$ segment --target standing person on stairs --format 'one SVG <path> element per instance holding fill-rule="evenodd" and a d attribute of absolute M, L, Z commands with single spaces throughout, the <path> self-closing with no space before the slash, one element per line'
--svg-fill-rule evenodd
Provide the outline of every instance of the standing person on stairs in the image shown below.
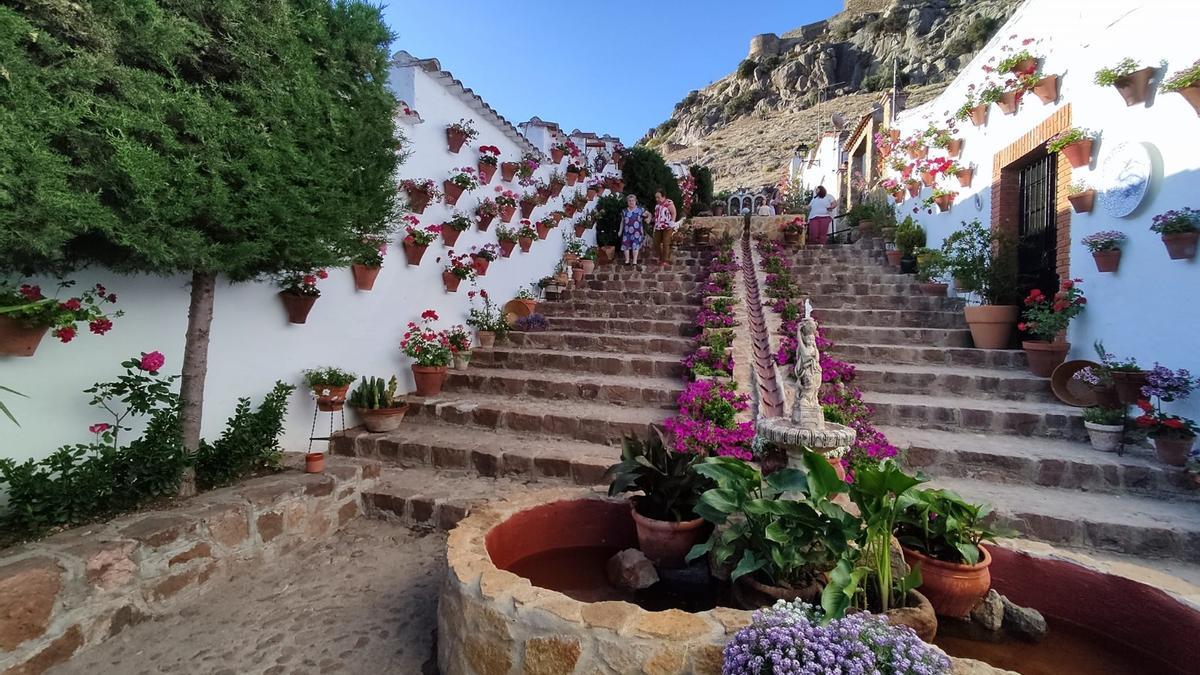
<path fill-rule="evenodd" d="M 664 189 L 660 188 L 655 193 L 656 204 L 654 212 L 655 238 L 656 249 L 662 267 L 669 265 L 673 235 L 676 225 L 676 208 L 674 202 L 666 197 Z"/>
<path fill-rule="evenodd" d="M 818 245 L 825 244 L 832 220 L 833 199 L 828 196 L 825 186 L 821 185 L 816 188 L 815 194 L 809 205 L 807 241 Z"/>
<path fill-rule="evenodd" d="M 625 265 L 631 264 L 631 254 L 633 266 L 638 263 L 638 257 L 644 240 L 643 217 L 648 215 L 645 210 L 638 205 L 636 196 L 631 193 L 626 196 L 627 208 L 622 211 L 621 218 L 621 249 L 624 253 Z"/>

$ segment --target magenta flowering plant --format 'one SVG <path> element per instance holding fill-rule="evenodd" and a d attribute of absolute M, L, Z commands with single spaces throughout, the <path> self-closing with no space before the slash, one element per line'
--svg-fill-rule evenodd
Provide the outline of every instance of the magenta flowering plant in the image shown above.
<path fill-rule="evenodd" d="M 319 297 L 321 292 L 317 285 L 319 281 L 328 278 L 328 274 L 323 268 L 312 271 L 292 272 L 284 273 L 278 277 L 277 282 L 283 292 L 308 297 Z"/>
<path fill-rule="evenodd" d="M 83 392 L 93 396 L 88 404 L 102 409 L 112 416 L 113 424 L 101 423 L 93 424 L 89 429 L 100 440 L 116 449 L 120 432 L 133 430 L 125 425 L 127 419 L 151 414 L 161 408 L 172 408 L 177 405 L 178 397 L 173 391 L 172 384 L 181 377 L 177 375 L 159 375 L 165 364 L 165 357 L 161 352 L 152 351 L 128 358 L 120 364 L 125 372 L 114 381 L 97 383 Z"/>
<path fill-rule="evenodd" d="M 1154 216 L 1151 230 L 1161 235 L 1178 234 L 1197 231 L 1200 227 L 1200 212 L 1187 206 L 1180 209 L 1173 209 L 1161 214 Z"/>
<path fill-rule="evenodd" d="M 401 341 L 400 348 L 408 356 L 416 361 L 417 365 L 427 367 L 444 367 L 449 365 L 453 356 L 447 331 L 433 329 L 434 323 L 440 319 L 438 315 L 433 309 L 427 309 L 421 315 L 421 324 L 409 322 L 405 333 Z"/>
<path fill-rule="evenodd" d="M 698 312 L 695 321 L 696 326 L 702 328 L 723 328 L 736 326 L 738 324 L 731 311 L 725 312 L 719 312 L 709 308 L 705 307 Z"/>
<path fill-rule="evenodd" d="M 476 169 L 471 167 L 460 167 L 451 170 L 448 181 L 456 185 L 464 191 L 471 191 L 479 187 L 479 182 Z"/>

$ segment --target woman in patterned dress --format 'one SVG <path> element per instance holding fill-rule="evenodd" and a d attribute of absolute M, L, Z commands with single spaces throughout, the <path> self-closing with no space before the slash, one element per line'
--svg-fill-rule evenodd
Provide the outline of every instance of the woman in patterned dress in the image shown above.
<path fill-rule="evenodd" d="M 634 194 L 627 194 L 627 208 L 622 211 L 621 222 L 621 249 L 624 253 L 625 264 L 630 265 L 632 256 L 632 264 L 637 265 L 638 258 L 644 239 L 644 234 L 642 221 L 645 210 L 638 205 L 637 198 Z"/>
<path fill-rule="evenodd" d="M 676 227 L 676 208 L 674 202 L 665 196 L 665 191 L 660 188 L 655 193 L 656 204 L 654 214 L 655 243 L 661 267 L 666 267 L 670 260 L 673 235 Z"/>

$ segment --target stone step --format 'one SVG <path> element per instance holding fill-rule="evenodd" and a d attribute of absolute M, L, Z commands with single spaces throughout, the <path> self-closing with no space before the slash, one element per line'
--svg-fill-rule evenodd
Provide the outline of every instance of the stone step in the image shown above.
<path fill-rule="evenodd" d="M 865 390 L 883 393 L 916 394 L 944 393 L 975 398 L 1038 401 L 1049 403 L 1058 402 L 1052 392 L 1049 379 L 1037 377 L 1024 370 L 1007 368 L 997 369 L 926 364 L 916 365 L 888 363 L 857 363 L 856 369 L 857 376 L 855 382 Z"/>
<path fill-rule="evenodd" d="M 1127 446 L 1124 455 L 1096 451 L 1087 442 L 1045 438 L 1027 438 L 885 426 L 878 429 L 902 451 L 906 467 L 938 477 L 963 478 L 1015 485 L 1038 486 L 1107 494 L 1131 494 L 1152 499 L 1178 499 L 1200 502 L 1200 492 L 1184 471 L 1159 463 L 1150 449 L 1134 445 Z"/>
<path fill-rule="evenodd" d="M 484 433 L 454 425 L 441 424 L 433 420 L 406 419 L 398 430 L 386 433 L 370 433 L 358 426 L 334 437 L 334 453 L 375 459 L 404 468 L 433 468 L 467 472 L 474 475 L 490 477 L 505 476 L 527 481 L 556 480 L 584 485 L 599 485 L 608 467 L 620 461 L 620 447 L 529 433 L 520 433 L 499 429 Z"/>
<path fill-rule="evenodd" d="M 918 296 L 919 292 L 915 285 L 904 283 L 891 283 L 877 284 L 853 282 L 849 283 L 809 283 L 799 282 L 799 288 L 805 293 L 817 299 L 830 295 L 878 295 L 895 297 L 900 296 Z"/>
<path fill-rule="evenodd" d="M 586 275 L 584 279 L 592 279 L 603 282 L 647 281 L 669 282 L 673 281 L 700 282 L 706 274 L 705 268 L 669 268 L 665 271 L 659 266 L 655 265 L 648 267 L 640 266 L 638 268 L 622 266 L 614 268 L 598 268 L 590 275 Z"/>
<path fill-rule="evenodd" d="M 691 319 L 670 321 L 666 320 L 585 317 L 579 316 L 555 316 L 550 327 L 555 331 L 582 333 L 599 333 L 611 336 L 618 335 L 654 336 L 663 337 L 679 337 L 691 335 L 696 332 Z"/>
<path fill-rule="evenodd" d="M 915 283 L 914 276 L 896 273 L 880 272 L 872 268 L 855 269 L 849 270 L 839 267 L 835 271 L 807 266 L 794 266 L 791 271 L 801 285 L 822 284 L 836 284 L 843 285 L 849 283 L 880 284 L 910 284 Z"/>
<path fill-rule="evenodd" d="M 984 400 L 961 396 L 900 394 L 867 391 L 862 397 L 874 410 L 873 420 L 875 424 L 953 431 L 963 430 L 1022 436 L 1040 436 L 1081 440 L 1086 439 L 1080 409 L 1060 404 L 992 399 Z"/>
<path fill-rule="evenodd" d="M 633 354 L 594 351 L 547 349 L 533 349 L 498 345 L 490 350 L 475 350 L 471 360 L 472 367 L 503 368 L 530 370 L 548 370 L 581 373 L 586 372 L 609 375 L 628 375 L 668 378 L 682 378 L 686 372 L 677 355 Z"/>
<path fill-rule="evenodd" d="M 680 378 L 658 378 L 642 376 L 612 376 L 583 373 L 487 368 L 470 368 L 464 371 L 452 370 L 446 382 L 446 391 L 466 394 L 470 392 L 566 401 L 592 401 L 624 406 L 642 406 L 674 409 L 679 394 L 683 391 L 684 383 Z"/>
<path fill-rule="evenodd" d="M 541 332 L 509 332 L 506 345 L 518 348 L 607 352 L 626 354 L 668 354 L 682 356 L 693 348 L 693 341 L 683 337 L 665 337 L 653 334 L 606 334 L 602 329 L 589 332 L 561 331 L 552 330 Z"/>
<path fill-rule="evenodd" d="M 585 277 L 579 287 L 596 290 L 622 291 L 647 291 L 697 293 L 703 284 L 702 280 L 687 280 L 674 276 L 667 279 L 654 279 L 636 278 L 616 280 L 608 280 Z"/>
<path fill-rule="evenodd" d="M 651 425 L 660 423 L 671 413 L 660 408 L 637 408 L 582 401 L 556 401 L 469 392 L 445 391 L 436 397 L 410 397 L 409 415 L 416 420 L 432 420 L 489 430 L 499 429 L 557 436 L 595 443 L 619 444 L 624 436 L 632 434 L 642 438 L 651 433 Z"/>
<path fill-rule="evenodd" d="M 927 347 L 970 347 L 972 343 L 969 330 L 965 329 L 858 326 L 824 324 L 822 327 L 827 338 L 836 343 L 849 342 L 863 344 L 917 345 Z"/>
<path fill-rule="evenodd" d="M 810 297 L 814 307 L 858 309 L 952 311 L 962 315 L 963 301 L 955 298 L 926 296 L 915 294 L 902 296 L 888 295 L 860 295 L 833 293 Z"/>
<path fill-rule="evenodd" d="M 846 308 L 828 309 L 814 309 L 814 317 L 822 324 L 857 326 L 938 328 L 967 328 L 962 313 L 953 311 L 935 311 L 900 309 L 850 309 Z"/>
<path fill-rule="evenodd" d="M 1072 490 L 1006 484 L 993 481 L 962 478 L 937 478 L 931 486 L 953 490 L 969 501 L 990 503 L 994 509 L 994 519 L 998 524 L 1018 530 L 1026 537 L 1056 544 L 1132 554 L 1142 558 L 1166 558 L 1187 561 L 1200 560 L 1200 520 L 1196 515 L 1196 503 L 1184 501 L 1166 501 L 1136 496 L 1088 493 Z"/>
<path fill-rule="evenodd" d="M 637 318 L 659 320 L 677 321 L 693 319 L 699 308 L 693 305 L 659 305 L 615 304 L 610 302 L 588 301 L 572 301 L 558 300 L 539 303 L 537 312 L 551 318 L 550 325 L 554 326 L 553 316 L 571 316 L 605 318 Z"/>
<path fill-rule="evenodd" d="M 1026 354 L 1021 350 L 987 350 L 968 347 L 943 348 L 920 345 L 916 346 L 837 340 L 830 353 L 853 364 L 926 364 L 962 367 L 1004 368 L 1027 369 Z"/>
<path fill-rule="evenodd" d="M 561 294 L 559 301 L 599 302 L 617 304 L 644 305 L 672 305 L 697 307 L 702 300 L 698 292 L 642 290 L 620 290 L 592 289 L 570 289 Z"/>

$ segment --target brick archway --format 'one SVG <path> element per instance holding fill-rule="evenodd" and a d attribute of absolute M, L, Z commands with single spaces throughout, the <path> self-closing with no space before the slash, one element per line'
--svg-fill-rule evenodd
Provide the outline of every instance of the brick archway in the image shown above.
<path fill-rule="evenodd" d="M 1046 143 L 1052 136 L 1071 127 L 1071 105 L 1067 104 L 1056 111 L 1027 133 L 994 155 L 991 212 L 991 226 L 1016 236 L 1018 232 L 1020 202 L 1018 173 L 1021 168 L 1046 155 Z M 1067 196 L 1071 179 L 1071 166 L 1067 161 L 1062 161 L 1057 164 L 1055 203 L 1056 229 L 1056 270 L 1060 279 L 1070 278 L 1070 227 L 1072 210 Z"/>

